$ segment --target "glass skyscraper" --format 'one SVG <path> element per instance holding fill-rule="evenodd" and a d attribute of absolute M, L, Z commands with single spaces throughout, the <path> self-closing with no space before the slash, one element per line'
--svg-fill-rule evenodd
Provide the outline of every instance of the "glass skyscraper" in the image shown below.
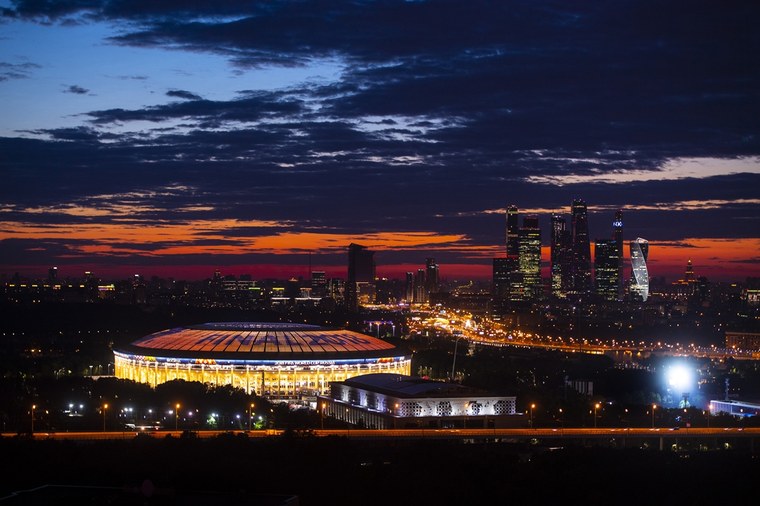
<path fill-rule="evenodd" d="M 571 209 L 572 223 L 571 237 L 572 257 L 571 271 L 572 285 L 571 290 L 578 295 L 585 295 L 591 293 L 592 289 L 592 283 L 591 260 L 587 210 L 585 202 L 581 199 L 575 199 L 572 203 Z"/>
<path fill-rule="evenodd" d="M 567 226 L 567 221 L 565 217 L 554 213 L 551 217 L 551 230 L 550 253 L 551 263 L 550 272 L 551 292 L 554 297 L 565 297 L 568 289 L 569 266 L 570 254 L 569 250 L 570 240 L 570 236 Z"/>
<path fill-rule="evenodd" d="M 611 301 L 617 300 L 618 296 L 618 248 L 616 240 L 595 240 L 594 270 L 596 290 L 597 295 L 606 300 Z"/>
<path fill-rule="evenodd" d="M 523 225 L 519 230 L 519 270 L 522 280 L 525 300 L 538 300 L 543 294 L 543 290 L 541 276 L 541 235 L 539 225 L 539 220 L 537 216 L 526 216 L 523 220 Z"/>
<path fill-rule="evenodd" d="M 624 292 L 624 250 L 623 229 L 622 210 L 618 210 L 615 214 L 615 217 L 613 223 L 613 235 L 612 239 L 616 242 L 618 251 L 618 292 L 617 296 L 618 300 L 623 300 Z"/>
<path fill-rule="evenodd" d="M 630 290 L 631 297 L 639 300 L 646 301 L 649 293 L 649 279 L 647 266 L 648 250 L 648 241 L 642 238 L 638 238 L 630 243 L 630 255 L 632 272 Z"/>

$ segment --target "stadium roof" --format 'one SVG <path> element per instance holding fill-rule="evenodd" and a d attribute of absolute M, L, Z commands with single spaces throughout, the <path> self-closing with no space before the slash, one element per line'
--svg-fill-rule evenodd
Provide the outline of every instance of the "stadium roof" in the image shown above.
<path fill-rule="evenodd" d="M 314 360 L 344 358 L 374 358 L 407 355 L 407 352 L 384 340 L 350 330 L 325 328 L 319 326 L 293 323 L 271 322 L 215 322 L 169 329 L 148 335 L 117 351 L 127 353 L 152 356 L 191 358 L 232 359 L 249 360 L 253 359 L 270 360 Z"/>
<path fill-rule="evenodd" d="M 459 397 L 478 394 L 482 396 L 485 392 L 458 384 L 430 380 L 420 377 L 389 373 L 373 373 L 350 378 L 342 382 L 346 386 L 368 390 L 400 398 L 433 397 Z"/>

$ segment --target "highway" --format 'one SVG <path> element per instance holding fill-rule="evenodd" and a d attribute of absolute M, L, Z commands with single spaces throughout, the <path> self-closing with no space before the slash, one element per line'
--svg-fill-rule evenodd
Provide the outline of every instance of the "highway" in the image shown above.
<path fill-rule="evenodd" d="M 484 429 L 390 429 L 386 430 L 370 429 L 313 429 L 293 431 L 292 435 L 298 437 L 346 437 L 352 439 L 506 439 L 526 440 L 537 439 L 587 439 L 638 438 L 752 438 L 760 436 L 760 428 L 639 428 L 532 428 Z M 34 432 L 34 440 L 123 440 L 132 439 L 139 435 L 156 438 L 173 437 L 181 437 L 184 431 L 131 431 L 53 432 Z M 192 431 L 193 435 L 199 438 L 213 438 L 223 435 L 237 435 L 244 434 L 252 438 L 282 437 L 286 431 L 282 429 L 246 430 L 204 430 Z M 1 433 L 2 438 L 21 437 L 29 437 L 29 434 Z"/>

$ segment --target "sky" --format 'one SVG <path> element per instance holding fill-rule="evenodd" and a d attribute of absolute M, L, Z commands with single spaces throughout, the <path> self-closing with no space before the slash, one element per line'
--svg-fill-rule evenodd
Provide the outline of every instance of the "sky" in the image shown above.
<path fill-rule="evenodd" d="M 356 242 L 374 251 L 379 276 L 400 277 L 435 257 L 443 280 L 490 279 L 493 258 L 505 256 L 505 209 L 511 205 L 540 218 L 545 274 L 549 263 L 549 226 L 552 213 L 568 215 L 574 198 L 587 202 L 591 239 L 611 239 L 615 210 L 622 209 L 626 242 L 639 237 L 649 240 L 649 273 L 673 281 L 682 276 L 690 259 L 696 275 L 717 281 L 740 281 L 760 275 L 760 3 L 754 1 L 447 1 L 364 1 L 0 0 L 0 276 L 44 276 L 52 265 L 64 276 L 81 276 L 86 269 L 101 277 L 154 276 L 201 280 L 214 274 L 308 278 L 310 269 L 345 277 L 348 245 Z"/>

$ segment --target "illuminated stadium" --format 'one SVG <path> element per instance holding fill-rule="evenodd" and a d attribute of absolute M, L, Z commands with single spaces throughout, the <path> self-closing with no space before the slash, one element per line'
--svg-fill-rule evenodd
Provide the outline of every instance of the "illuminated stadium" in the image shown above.
<path fill-rule="evenodd" d="M 331 381 L 344 381 L 355 376 L 379 372 L 409 375 L 411 367 L 411 354 L 383 340 L 348 330 L 323 328 L 318 326 L 294 323 L 220 322 L 169 329 L 146 336 L 115 351 L 115 377 L 153 385 L 177 379 L 220 385 L 229 385 L 272 399 L 294 399 L 328 393 Z"/>

